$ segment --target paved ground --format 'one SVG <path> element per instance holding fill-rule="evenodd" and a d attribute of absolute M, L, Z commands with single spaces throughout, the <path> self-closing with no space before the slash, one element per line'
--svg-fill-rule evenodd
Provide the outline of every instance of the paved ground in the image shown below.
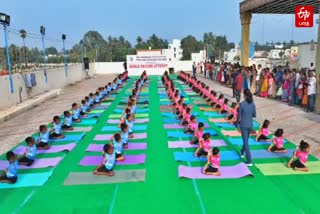
<path fill-rule="evenodd" d="M 2 154 L 10 149 L 17 144 L 22 141 L 29 135 L 37 131 L 40 124 L 45 124 L 49 123 L 54 115 L 61 115 L 65 110 L 70 109 L 73 102 L 79 102 L 90 92 L 94 92 L 98 86 L 103 86 L 115 77 L 115 75 L 100 75 L 88 80 L 84 80 L 79 83 L 71 85 L 63 89 L 63 94 L 42 103 L 40 105 L 33 108 L 16 116 L 11 119 L 0 124 L 0 140 L 1 144 L 0 149 L 0 154 Z"/>
<path fill-rule="evenodd" d="M 305 113 L 302 109 L 295 107 L 291 107 L 284 103 L 270 99 L 263 98 L 257 97 L 253 97 L 257 108 L 257 121 L 261 123 L 266 119 L 270 120 L 271 122 L 270 130 L 273 131 L 279 128 L 283 128 L 285 133 L 285 137 L 297 145 L 302 140 L 306 141 L 312 145 L 312 154 L 319 158 L 320 158 L 320 115 L 313 113 Z M 203 75 L 198 75 L 197 78 L 202 80 L 212 88 L 215 88 L 217 92 L 222 92 L 226 96 L 232 100 L 236 100 L 232 98 L 232 90 L 208 79 L 204 79 Z"/>

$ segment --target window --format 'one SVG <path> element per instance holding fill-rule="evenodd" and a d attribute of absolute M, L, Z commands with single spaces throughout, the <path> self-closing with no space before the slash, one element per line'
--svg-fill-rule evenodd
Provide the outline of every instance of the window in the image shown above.
<path fill-rule="evenodd" d="M 176 52 L 176 48 L 174 48 L 174 52 Z"/>
<path fill-rule="evenodd" d="M 176 58 L 176 53 L 174 53 L 174 58 Z"/>

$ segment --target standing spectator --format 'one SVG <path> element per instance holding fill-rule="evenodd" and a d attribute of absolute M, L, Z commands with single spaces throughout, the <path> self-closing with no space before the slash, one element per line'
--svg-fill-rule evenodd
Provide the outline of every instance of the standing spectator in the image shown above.
<path fill-rule="evenodd" d="M 239 73 L 238 70 L 234 69 L 232 72 L 231 76 L 232 84 L 233 98 L 237 97 L 236 96 L 236 77 L 237 77 Z"/>
<path fill-rule="evenodd" d="M 197 67 L 195 62 L 194 61 L 192 67 L 193 77 L 196 78 L 196 71 Z"/>
<path fill-rule="evenodd" d="M 260 93 L 261 84 L 260 79 L 261 74 L 262 70 L 262 68 L 261 64 L 259 64 L 257 69 L 256 80 L 256 91 L 255 95 L 259 95 Z"/>
<path fill-rule="evenodd" d="M 280 66 L 278 66 L 275 76 L 276 80 L 277 89 L 279 89 L 279 88 L 282 84 L 283 74 L 282 67 Z"/>
<path fill-rule="evenodd" d="M 313 71 L 317 70 L 316 69 L 313 62 L 310 63 L 309 72 Z"/>
<path fill-rule="evenodd" d="M 248 166 L 252 166 L 251 151 L 250 152 L 249 141 L 249 137 L 253 127 L 253 118 L 256 117 L 256 109 L 255 105 L 253 101 L 253 97 L 250 91 L 251 90 L 245 90 L 244 93 L 245 100 L 241 102 L 238 111 L 238 118 L 237 120 L 240 125 L 241 132 L 243 143 L 242 150 L 241 148 L 240 154 L 241 158 L 244 158 L 244 154 L 246 154 L 246 159 L 247 159 L 246 163 Z"/>
<path fill-rule="evenodd" d="M 202 75 L 203 73 L 203 62 L 200 63 L 200 69 Z"/>
<path fill-rule="evenodd" d="M 293 71 L 289 71 L 290 75 L 289 79 L 290 81 L 290 86 L 289 91 L 290 93 L 289 106 L 293 106 L 295 103 L 295 87 L 296 73 L 296 69 L 291 70 Z"/>
<path fill-rule="evenodd" d="M 241 98 L 241 93 L 242 91 L 244 78 L 242 72 L 236 72 L 238 73 L 235 79 L 235 96 L 238 103 L 240 102 Z"/>
<path fill-rule="evenodd" d="M 207 75 L 209 75 L 210 68 L 211 66 L 209 61 L 207 61 L 205 67 L 205 77 L 206 79 Z"/>
<path fill-rule="evenodd" d="M 314 110 L 315 101 L 316 89 L 316 83 L 315 72 L 311 71 L 309 74 L 308 87 L 308 103 L 307 112 L 313 112 Z"/>
<path fill-rule="evenodd" d="M 290 87 L 290 75 L 288 70 L 285 70 L 285 72 L 283 76 L 283 92 L 281 100 L 284 102 L 288 102 L 289 93 Z"/>
<path fill-rule="evenodd" d="M 124 71 L 127 71 L 127 63 L 126 60 L 123 64 Z"/>
<path fill-rule="evenodd" d="M 200 63 L 198 63 L 197 66 L 197 71 L 195 72 L 200 73 L 201 72 L 200 67 Z"/>

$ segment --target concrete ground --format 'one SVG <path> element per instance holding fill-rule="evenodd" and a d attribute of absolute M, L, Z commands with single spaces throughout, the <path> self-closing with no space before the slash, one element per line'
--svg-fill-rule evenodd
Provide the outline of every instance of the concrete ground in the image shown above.
<path fill-rule="evenodd" d="M 295 107 L 290 107 L 287 103 L 283 103 L 279 101 L 259 97 L 255 96 L 254 99 L 256 105 L 257 111 L 257 122 L 262 123 L 266 118 L 271 122 L 270 129 L 272 132 L 279 128 L 283 128 L 284 130 L 285 138 L 298 145 L 302 139 L 311 144 L 311 153 L 320 159 L 320 115 L 315 113 L 308 113 L 304 112 L 301 108 Z M 224 86 L 218 83 L 208 79 L 204 79 L 203 75 L 199 74 L 198 73 L 197 78 L 204 82 L 212 88 L 219 93 L 223 93 L 229 100 L 235 100 L 235 98 L 232 98 L 232 89 Z"/>
<path fill-rule="evenodd" d="M 29 135 L 37 131 L 38 131 L 39 125 L 44 124 L 51 122 L 54 115 L 60 115 L 66 110 L 70 109 L 73 102 L 78 102 L 79 104 L 81 100 L 91 92 L 95 92 L 97 87 L 106 85 L 110 81 L 117 75 L 111 74 L 109 75 L 100 75 L 88 80 L 84 80 L 78 83 L 68 86 L 64 88 L 62 94 L 54 98 L 48 100 L 4 122 L 0 123 L 0 155 L 6 152 L 23 140 Z M 0 111 L 0 115 L 4 112 Z"/>

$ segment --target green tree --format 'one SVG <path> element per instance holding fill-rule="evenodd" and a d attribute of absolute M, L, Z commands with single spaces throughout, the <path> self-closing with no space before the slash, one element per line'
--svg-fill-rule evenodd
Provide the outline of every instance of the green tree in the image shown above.
<path fill-rule="evenodd" d="M 193 36 L 191 35 L 189 35 L 185 37 L 181 40 L 181 47 L 183 50 L 183 55 L 182 59 L 185 60 L 191 60 L 191 53 L 199 52 L 202 48 L 202 44 Z"/>
<path fill-rule="evenodd" d="M 46 56 L 47 55 L 57 55 L 58 53 L 57 49 L 54 47 L 49 47 L 45 49 Z"/>
<path fill-rule="evenodd" d="M 26 30 L 22 29 L 18 32 L 20 32 L 20 37 L 21 37 L 23 41 L 23 45 L 22 52 L 24 53 L 25 67 L 27 67 L 27 52 L 25 42 L 26 36 L 27 38 L 27 34 Z"/>

